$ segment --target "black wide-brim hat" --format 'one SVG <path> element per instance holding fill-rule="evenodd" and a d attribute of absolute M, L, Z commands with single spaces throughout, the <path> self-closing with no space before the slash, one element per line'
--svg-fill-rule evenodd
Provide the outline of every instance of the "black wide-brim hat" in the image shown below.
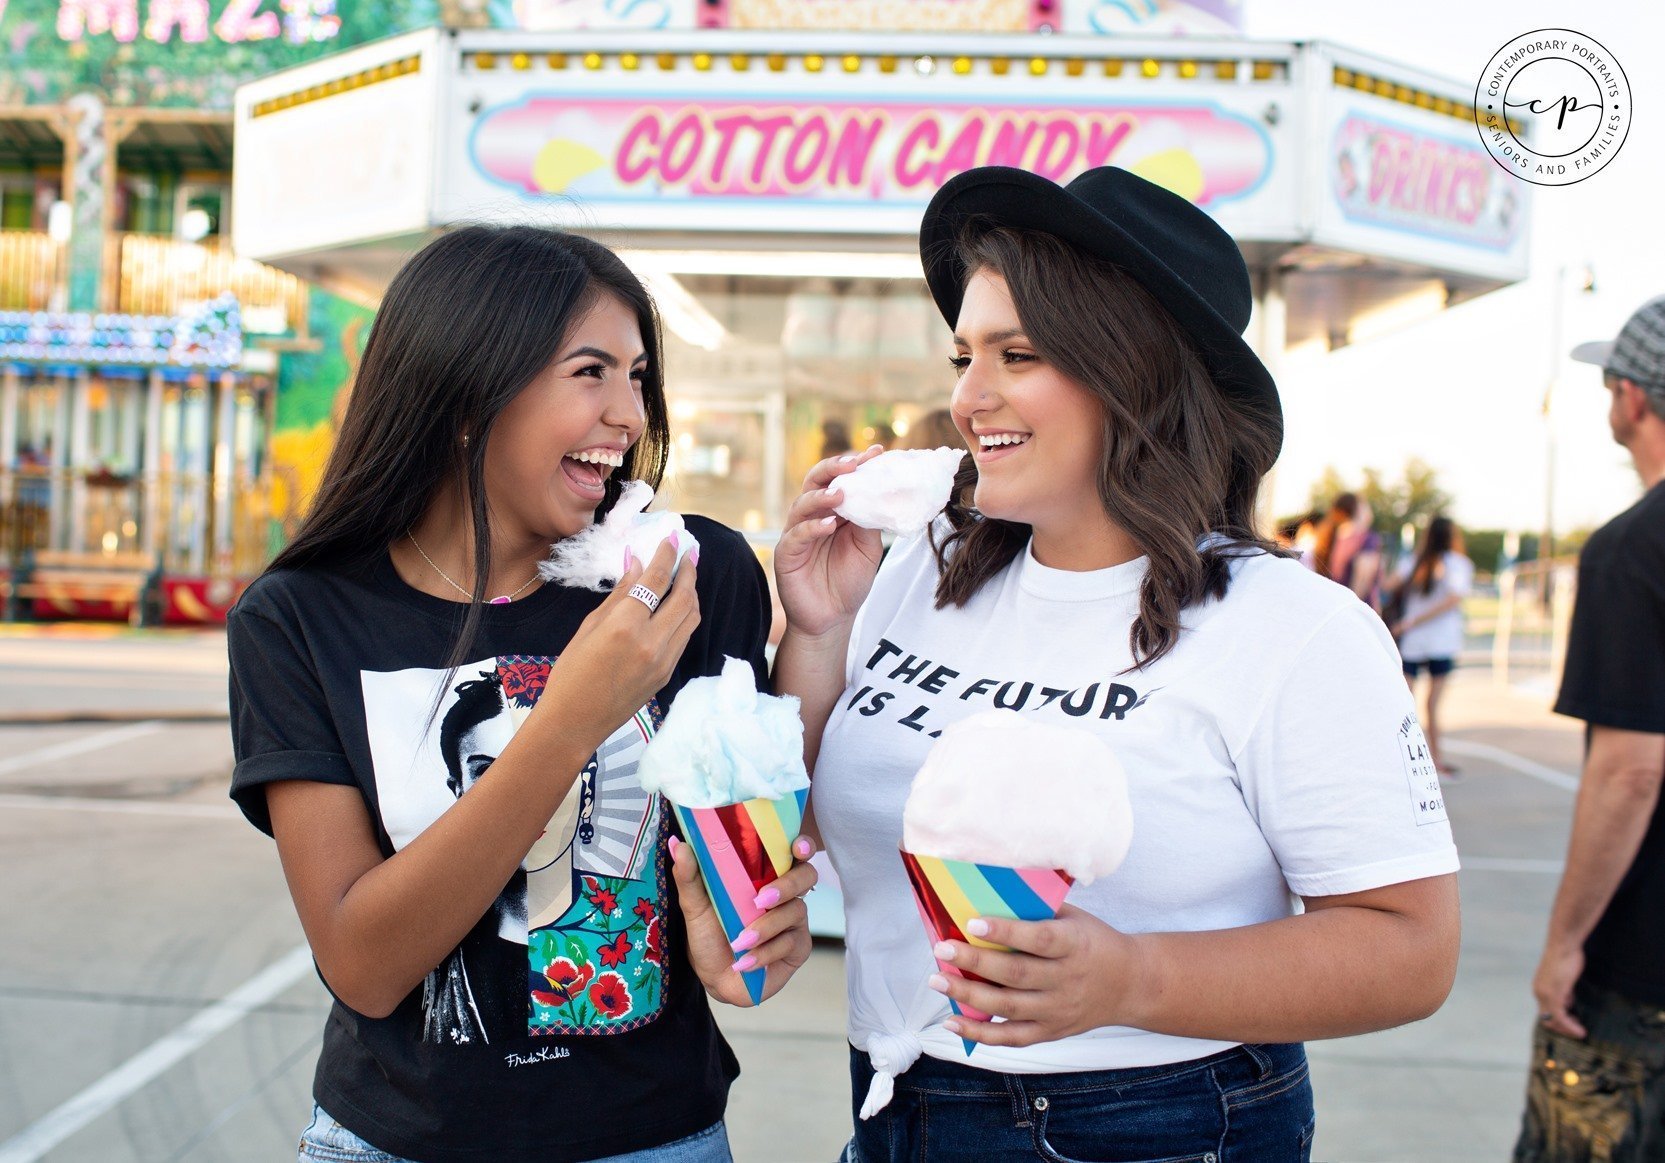
<path fill-rule="evenodd" d="M 1250 320 L 1252 293 L 1248 270 L 1236 243 L 1211 217 L 1188 200 L 1119 167 L 1107 166 L 1086 171 L 1064 186 L 1015 167 L 982 167 L 963 172 L 943 185 L 924 212 L 920 236 L 921 257 L 931 294 L 950 327 L 957 325 L 967 273 L 957 253 L 960 235 L 972 221 L 1046 233 L 1124 270 L 1162 305 L 1191 339 L 1218 389 L 1236 405 L 1263 414 L 1273 423 L 1281 446 L 1283 426 L 1280 399 L 1271 374 L 1242 336 Z"/>

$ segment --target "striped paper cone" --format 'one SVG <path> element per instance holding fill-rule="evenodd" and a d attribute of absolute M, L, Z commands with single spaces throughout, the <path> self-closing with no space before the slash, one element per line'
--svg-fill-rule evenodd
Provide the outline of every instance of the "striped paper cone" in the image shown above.
<path fill-rule="evenodd" d="M 975 917 L 997 917 L 1031 921 L 1053 919 L 1073 882 L 1063 870 L 1006 867 L 918 855 L 902 850 L 901 855 L 932 948 L 941 940 L 955 940 L 984 948 L 1005 950 L 1009 948 L 966 934 L 965 924 Z M 988 1021 L 990 1015 L 950 999 L 953 1012 L 977 1021 Z M 984 979 L 953 964 L 937 960 L 939 971 L 978 982 Z M 961 1039 L 968 1056 L 975 1048 L 976 1043 Z"/>
<path fill-rule="evenodd" d="M 685 839 L 694 848 L 709 895 L 731 942 L 765 911 L 754 905 L 755 896 L 792 865 L 791 843 L 799 835 L 808 788 L 776 800 L 758 798 L 716 808 L 688 808 L 672 804 Z M 741 974 L 754 1004 L 761 1003 L 765 979 L 764 969 L 753 969 Z"/>

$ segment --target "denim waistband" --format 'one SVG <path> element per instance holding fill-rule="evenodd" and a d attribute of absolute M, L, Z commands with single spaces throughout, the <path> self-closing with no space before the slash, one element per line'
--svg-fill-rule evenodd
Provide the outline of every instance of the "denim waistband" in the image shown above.
<path fill-rule="evenodd" d="M 1188 1074 L 1212 1070 L 1223 1086 L 1238 1086 L 1289 1073 L 1305 1061 L 1304 1043 L 1281 1044 L 1244 1044 L 1203 1058 L 1151 1066 L 1088 1071 L 1035 1074 L 1007 1074 L 978 1067 L 973 1063 L 961 1063 L 923 1056 L 894 1082 L 898 1091 L 906 1089 L 929 1093 L 1005 1095 L 1015 1087 L 1043 1085 L 1051 1093 L 1133 1088 L 1182 1078 Z M 869 1077 L 872 1071 L 866 1054 L 851 1046 L 852 1062 Z"/>

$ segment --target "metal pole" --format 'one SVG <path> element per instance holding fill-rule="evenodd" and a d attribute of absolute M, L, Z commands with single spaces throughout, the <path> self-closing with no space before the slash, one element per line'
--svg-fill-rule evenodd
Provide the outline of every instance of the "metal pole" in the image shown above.
<path fill-rule="evenodd" d="M 21 548 L 24 511 L 19 496 L 21 490 L 16 474 L 19 467 L 17 453 L 17 416 L 19 404 L 18 375 L 15 367 L 7 366 L 0 373 L 0 512 L 7 515 L 0 525 L 6 534 L 0 546 L 0 554 L 10 563 L 14 551 Z"/>
<path fill-rule="evenodd" d="M 787 454 L 787 427 L 785 393 L 778 388 L 766 393 L 762 417 L 764 428 L 763 468 L 762 472 L 764 492 L 763 503 L 764 527 L 773 531 L 777 537 L 784 531 L 784 498 L 788 482 L 786 476 Z"/>
<path fill-rule="evenodd" d="M 1494 683 L 1502 688 L 1508 686 L 1512 630 L 1515 602 L 1516 567 L 1512 563 L 1502 571 L 1498 579 L 1499 591 L 1499 601 L 1493 641 L 1492 666 Z"/>
<path fill-rule="evenodd" d="M 235 415 L 237 380 L 233 373 L 225 372 L 218 376 L 216 437 L 212 447 L 213 515 L 214 525 L 214 551 L 210 576 L 221 578 L 230 577 L 234 533 L 233 524 L 235 477 L 234 473 Z"/>
<path fill-rule="evenodd" d="M 142 515 L 141 544 L 144 552 L 153 556 L 159 555 L 162 547 L 162 515 L 163 379 L 160 370 L 153 368 L 146 379 L 145 399 L 142 480 L 143 508 Z"/>
<path fill-rule="evenodd" d="M 1561 365 L 1564 298 L 1565 265 L 1557 268 L 1554 283 L 1550 330 L 1551 356 L 1550 373 L 1546 383 L 1541 408 L 1545 432 L 1545 475 L 1544 518 L 1538 557 L 1545 565 L 1543 598 L 1547 608 L 1551 598 L 1552 582 L 1546 565 L 1554 556 L 1554 516 L 1556 461 L 1556 438 L 1552 409 L 1553 399 Z"/>
<path fill-rule="evenodd" d="M 1250 332 L 1254 337 L 1253 347 L 1275 382 L 1280 378 L 1287 339 L 1287 310 L 1284 272 L 1275 263 L 1261 270 L 1256 281 L 1258 293 L 1253 304 Z M 1258 511 L 1255 515 L 1256 524 L 1262 534 L 1270 538 L 1274 521 L 1273 502 L 1276 469 L 1274 466 L 1263 479 L 1258 498 Z"/>

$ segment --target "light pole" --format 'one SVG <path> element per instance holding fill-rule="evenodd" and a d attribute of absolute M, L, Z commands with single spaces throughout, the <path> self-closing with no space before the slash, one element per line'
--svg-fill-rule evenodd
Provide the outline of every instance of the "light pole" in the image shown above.
<path fill-rule="evenodd" d="M 1546 605 L 1550 596 L 1550 583 L 1547 563 L 1554 557 L 1555 527 L 1554 512 L 1556 464 L 1556 436 L 1552 410 L 1553 397 L 1564 361 L 1563 342 L 1563 320 L 1568 274 L 1576 273 L 1579 278 L 1579 289 L 1585 293 L 1594 293 L 1596 277 L 1587 262 L 1575 269 L 1562 264 L 1557 269 L 1553 292 L 1550 333 L 1551 339 L 1551 364 L 1541 403 L 1545 432 L 1545 488 L 1543 525 L 1537 559 L 1544 564 L 1544 594 Z"/>

